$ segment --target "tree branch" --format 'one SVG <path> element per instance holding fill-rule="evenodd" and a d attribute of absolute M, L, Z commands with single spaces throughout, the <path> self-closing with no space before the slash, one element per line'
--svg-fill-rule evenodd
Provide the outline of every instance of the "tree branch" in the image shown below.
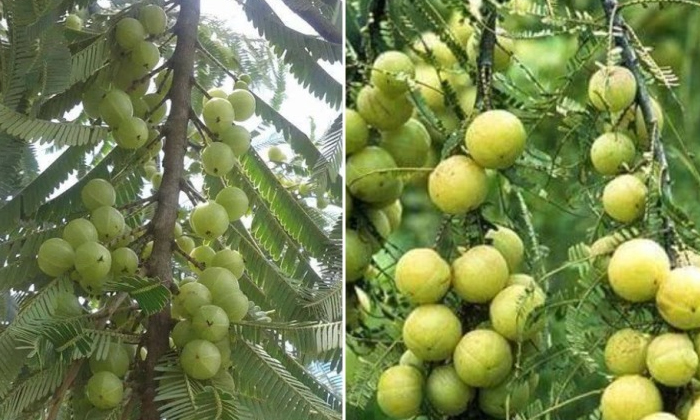
<path fill-rule="evenodd" d="M 148 275 L 161 281 L 169 289 L 172 283 L 172 252 L 174 236 L 173 227 L 176 221 L 179 204 L 180 182 L 184 172 L 184 162 L 187 140 L 187 128 L 190 112 L 192 75 L 194 71 L 194 61 L 196 50 L 197 32 L 200 16 L 200 0 L 179 0 L 180 10 L 175 29 L 178 39 L 172 59 L 173 81 L 169 94 L 172 104 L 170 114 L 163 129 L 166 136 L 163 164 L 164 169 L 162 182 L 158 194 L 158 206 L 152 221 L 154 236 L 153 250 L 147 266 Z M 145 346 L 148 351 L 147 359 L 141 364 L 141 420 L 159 420 L 158 406 L 154 401 L 156 394 L 155 367 L 159 359 L 169 348 L 168 341 L 170 326 L 170 310 L 167 308 L 149 318 Z"/>
<path fill-rule="evenodd" d="M 479 47 L 479 55 L 477 59 L 477 94 L 475 102 L 475 108 L 480 112 L 492 109 L 491 94 L 494 59 L 494 50 L 497 42 L 496 35 L 496 30 L 497 12 L 494 6 L 489 2 L 485 2 L 483 6 L 486 9 L 484 15 L 486 24 L 482 31 Z"/>
<path fill-rule="evenodd" d="M 606 17 L 613 27 L 621 29 L 620 31 L 613 31 L 613 38 L 616 46 L 620 48 L 624 66 L 632 72 L 637 82 L 637 89 L 635 101 L 641 109 L 647 131 L 650 136 L 650 150 L 659 168 L 660 187 L 662 196 L 671 198 L 671 179 L 665 149 L 661 141 L 657 118 L 654 112 L 651 98 L 642 73 L 637 55 L 629 40 L 627 33 L 629 29 L 623 17 L 618 14 L 618 0 L 601 0 Z M 668 217 L 662 214 L 664 233 L 664 247 L 672 260 L 675 255 L 673 248 L 675 227 L 673 221 Z M 663 205 L 659 201 L 659 206 Z"/>

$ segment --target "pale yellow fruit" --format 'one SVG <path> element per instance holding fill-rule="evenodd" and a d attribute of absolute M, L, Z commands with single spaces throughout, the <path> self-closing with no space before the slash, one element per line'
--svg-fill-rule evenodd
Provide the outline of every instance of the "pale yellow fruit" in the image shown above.
<path fill-rule="evenodd" d="M 425 363 L 409 350 L 406 350 L 402 355 L 399 362 L 400 365 L 411 366 L 421 371 L 422 372 L 425 368 Z"/>
<path fill-rule="evenodd" d="M 455 416 L 464 412 L 467 408 L 469 403 L 474 396 L 474 390 L 462 381 L 459 377 L 453 365 L 444 365 L 433 368 L 427 380 L 426 387 L 426 395 L 429 401 L 435 409 L 444 414 L 451 416 Z"/>
<path fill-rule="evenodd" d="M 519 285 L 532 288 L 533 287 L 538 287 L 536 282 L 532 276 L 525 274 L 519 273 L 510 275 L 507 281 L 506 286 Z"/>
<path fill-rule="evenodd" d="M 590 157 L 595 170 L 602 175 L 615 175 L 621 172 L 625 167 L 629 167 L 634 161 L 636 150 L 633 142 L 629 137 L 622 133 L 616 132 L 608 132 L 600 136 L 593 142 L 590 153 Z"/>
<path fill-rule="evenodd" d="M 422 123 L 415 119 L 411 119 L 403 125 L 395 130 L 387 131 L 382 131 L 380 146 L 389 152 L 394 159 L 398 167 L 418 168 L 423 166 L 427 159 L 431 144 L 430 136 L 427 130 Z"/>
<path fill-rule="evenodd" d="M 450 17 L 448 22 L 449 28 L 452 33 L 460 45 L 465 46 L 474 31 L 468 19 L 465 18 L 462 13 L 457 11 L 452 13 Z"/>
<path fill-rule="evenodd" d="M 372 66 L 370 80 L 373 85 L 388 95 L 393 96 L 407 92 L 409 88 L 408 80 L 415 76 L 415 68 L 409 57 L 404 53 L 397 51 L 386 51 L 379 55 L 375 60 Z"/>
<path fill-rule="evenodd" d="M 602 201 L 605 212 L 612 218 L 623 223 L 629 223 L 641 217 L 644 213 L 647 194 L 648 191 L 646 185 L 638 178 L 633 175 L 625 174 L 615 178 L 606 185 L 603 192 Z"/>
<path fill-rule="evenodd" d="M 433 66 L 422 64 L 416 67 L 415 72 L 415 79 L 418 90 L 422 96 L 429 108 L 435 112 L 444 111 L 446 106 L 445 103 L 445 99 L 440 80 L 437 70 Z"/>
<path fill-rule="evenodd" d="M 392 232 L 397 230 L 400 226 L 402 218 L 403 208 L 400 200 L 397 199 L 389 205 L 381 209 L 386 215 L 389 221 Z"/>
<path fill-rule="evenodd" d="M 631 302 L 643 302 L 652 300 L 656 295 L 657 290 L 663 281 L 670 273 L 670 261 L 664 249 L 657 243 L 649 239 L 637 238 L 628 241 L 622 244 L 615 250 L 608 266 L 608 276 L 610 284 L 616 294 L 622 298 Z"/>
<path fill-rule="evenodd" d="M 432 52 L 438 65 L 445 68 L 453 67 L 458 61 L 448 46 L 443 42 L 439 38 L 435 33 L 427 32 L 422 34 L 420 38 L 415 41 L 413 45 L 416 50 L 425 55 L 427 50 Z"/>
<path fill-rule="evenodd" d="M 346 267 L 346 282 L 351 283 L 356 281 L 361 278 L 371 262 L 372 254 L 372 249 L 370 243 L 355 230 L 347 229 L 345 241 Z"/>
<path fill-rule="evenodd" d="M 693 343 L 686 334 L 674 333 L 667 333 L 656 337 L 652 340 L 647 349 L 646 363 L 652 377 L 658 382 L 667 386 L 678 387 L 688 384 L 695 375 L 697 371 L 699 361 Z"/>
<path fill-rule="evenodd" d="M 449 264 L 434 250 L 427 248 L 417 248 L 406 252 L 399 260 L 396 267 L 395 279 L 398 290 L 405 295 L 414 303 L 420 304 L 427 303 L 434 303 L 440 300 L 448 292 L 451 282 L 451 270 Z"/>
<path fill-rule="evenodd" d="M 494 387 L 479 389 L 479 408 L 487 414 L 498 419 L 505 419 L 524 409 L 530 401 L 531 392 L 530 381 L 526 378 L 520 378 L 516 380 L 512 372 L 504 381 Z"/>
<path fill-rule="evenodd" d="M 697 399 L 693 404 L 688 413 L 688 415 L 687 420 L 700 420 L 700 399 Z"/>
<path fill-rule="evenodd" d="M 413 105 L 404 94 L 393 96 L 387 95 L 375 87 L 366 86 L 360 90 L 356 100 L 357 110 L 365 121 L 370 125 L 380 130 L 392 130 L 399 127 L 410 119 L 414 109 Z"/>
<path fill-rule="evenodd" d="M 700 268 L 693 266 L 687 266 L 674 269 L 670 273 L 662 283 L 656 296 L 656 304 L 659 312 L 666 322 L 679 329 L 686 330 L 700 328 Z"/>
<path fill-rule="evenodd" d="M 382 204 L 392 202 L 400 196 L 403 190 L 403 182 L 389 170 L 396 169 L 396 164 L 393 158 L 385 149 L 375 146 L 368 146 L 350 156 L 346 163 L 346 173 L 347 183 L 350 193 L 356 198 L 369 203 Z"/>
<path fill-rule="evenodd" d="M 471 156 L 480 166 L 490 169 L 504 169 L 513 165 L 517 159 L 523 152 L 525 148 L 527 134 L 523 125 L 519 118 L 510 112 L 503 110 L 491 110 L 478 115 L 471 123 L 467 129 L 465 136 L 465 144 Z"/>
<path fill-rule="evenodd" d="M 588 91 L 589 98 L 594 107 L 601 111 L 618 112 L 622 111 L 633 103 L 636 94 L 637 86 L 635 78 L 631 71 L 624 67 L 618 66 L 611 66 L 600 69 L 594 73 L 589 82 Z"/>
<path fill-rule="evenodd" d="M 498 226 L 495 230 L 493 229 L 489 230 L 485 236 L 486 239 L 491 241 L 491 245 L 497 249 L 505 258 L 510 272 L 515 272 L 519 267 L 522 262 L 524 255 L 524 244 L 518 235 L 512 230 L 506 227 Z"/>
<path fill-rule="evenodd" d="M 616 332 L 607 340 L 604 352 L 604 356 L 607 369 L 616 376 L 634 374 L 642 374 L 646 369 L 646 361 L 647 349 L 651 339 L 647 334 L 628 328 Z"/>
<path fill-rule="evenodd" d="M 662 412 L 658 412 L 660 413 L 656 413 L 650 414 L 642 418 L 641 420 L 680 420 L 675 415 L 668 413 Z"/>
<path fill-rule="evenodd" d="M 626 375 L 618 378 L 605 388 L 601 398 L 602 420 L 639 420 L 646 416 L 663 410 L 663 403 L 661 395 L 658 389 L 652 381 L 639 375 Z"/>
<path fill-rule="evenodd" d="M 377 386 L 377 401 L 379 406 L 384 413 L 390 417 L 397 419 L 405 419 L 416 415 L 419 413 L 423 395 L 424 379 L 421 373 L 413 367 L 400 365 L 392 367 L 384 371 L 380 377 Z"/>
<path fill-rule="evenodd" d="M 635 131 L 639 140 L 642 145 L 647 146 L 649 143 L 649 137 L 641 107 L 637 106 L 635 116 Z M 658 102 L 653 98 L 651 98 L 652 112 L 656 118 L 657 122 L 657 129 L 660 134 L 663 129 L 664 125 L 664 118 L 662 109 Z"/>
<path fill-rule="evenodd" d="M 359 113 L 352 109 L 346 109 L 345 118 L 345 126 L 346 154 L 351 154 L 364 148 L 367 144 L 369 137 L 369 129 L 367 124 Z"/>
<path fill-rule="evenodd" d="M 438 164 L 428 178 L 428 190 L 431 201 L 443 212 L 451 214 L 463 214 L 478 207 L 485 201 L 488 191 L 487 177 L 484 169 L 471 159 L 461 155 L 457 155 L 448 158 Z"/>
<path fill-rule="evenodd" d="M 415 308 L 406 319 L 403 328 L 403 337 L 406 347 L 410 350 L 420 359 L 426 361 L 438 361 L 447 359 L 453 352 L 462 335 L 462 327 L 460 321 L 449 307 L 437 304 L 427 304 Z"/>
<path fill-rule="evenodd" d="M 476 329 L 464 335 L 455 348 L 453 359 L 454 366 L 460 378 L 469 386 L 486 388 L 496 386 L 504 380 L 512 370 L 513 362 L 513 356 L 511 348 L 507 340 L 494 331 L 483 329 Z"/>
<path fill-rule="evenodd" d="M 470 249 L 452 263 L 453 275 L 453 289 L 464 301 L 472 303 L 486 303 L 492 300 L 506 285 L 509 275 L 507 263 L 505 259 L 497 249 L 491 246 L 479 245 Z"/>
<path fill-rule="evenodd" d="M 545 322 L 544 314 L 540 313 L 538 309 L 544 305 L 545 299 L 545 293 L 538 287 L 528 287 L 520 285 L 513 285 L 505 288 L 493 299 L 490 305 L 490 320 L 494 330 L 509 340 L 519 342 L 530 339 L 544 328 Z"/>

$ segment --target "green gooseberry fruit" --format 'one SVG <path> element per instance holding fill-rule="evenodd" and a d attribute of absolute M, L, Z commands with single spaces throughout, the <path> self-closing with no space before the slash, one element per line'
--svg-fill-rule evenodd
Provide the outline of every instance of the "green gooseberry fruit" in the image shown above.
<path fill-rule="evenodd" d="M 615 332 L 607 341 L 604 350 L 604 358 L 607 369 L 613 374 L 618 376 L 622 375 L 643 374 L 646 369 L 646 361 L 647 349 L 651 339 L 649 335 L 629 328 L 626 328 Z"/>
<path fill-rule="evenodd" d="M 66 18 L 65 23 L 65 27 L 72 30 L 76 31 L 80 31 L 82 29 L 83 25 L 83 20 L 78 16 L 74 14 L 69 14 Z"/>
<path fill-rule="evenodd" d="M 101 410 L 108 410 L 116 407 L 121 403 L 123 396 L 123 384 L 120 378 L 108 371 L 103 371 L 95 374 L 88 380 L 86 388 L 86 394 L 89 401 L 97 408 Z"/>
<path fill-rule="evenodd" d="M 217 134 L 223 131 L 224 129 L 232 124 L 235 118 L 235 113 L 231 104 L 227 99 L 219 98 L 213 98 L 207 102 L 203 108 L 203 116 L 205 124 L 213 133 Z"/>
<path fill-rule="evenodd" d="M 287 159 L 286 155 L 284 153 L 280 148 L 276 146 L 273 146 L 268 149 L 268 158 L 270 162 L 277 163 L 284 163 Z"/>
<path fill-rule="evenodd" d="M 243 127 L 239 125 L 231 125 L 222 130 L 219 134 L 219 140 L 230 147 L 236 157 L 239 157 L 243 155 L 249 150 L 251 141 L 251 133 Z"/>
<path fill-rule="evenodd" d="M 185 311 L 181 314 L 187 317 L 192 317 L 202 305 L 210 305 L 212 301 L 212 295 L 208 288 L 203 284 L 196 282 L 182 284 L 178 293 L 174 300 L 178 302 L 180 308 Z"/>
<path fill-rule="evenodd" d="M 215 201 L 224 207 L 228 215 L 229 221 L 234 221 L 239 219 L 247 212 L 249 205 L 249 201 L 247 196 L 244 191 L 236 187 L 226 187 L 217 194 Z"/>
<path fill-rule="evenodd" d="M 149 41 L 139 41 L 134 47 L 131 52 L 130 59 L 130 64 L 144 72 L 149 72 L 155 68 L 160 60 L 161 56 L 157 45 Z"/>
<path fill-rule="evenodd" d="M 94 242 L 98 241 L 98 233 L 94 225 L 89 220 L 82 218 L 78 218 L 69 222 L 65 227 L 62 234 L 63 239 L 69 243 L 73 249 L 75 249 L 82 244 L 86 242 Z"/>
<path fill-rule="evenodd" d="M 212 248 L 206 245 L 202 245 L 197 247 L 193 248 L 189 254 L 190 257 L 202 265 L 205 269 L 210 266 L 214 257 L 216 253 Z M 200 270 L 195 266 L 190 263 L 188 263 L 191 270 L 198 274 L 201 274 L 202 270 Z"/>
<path fill-rule="evenodd" d="M 91 221 L 97 230 L 100 240 L 105 241 L 109 241 L 118 237 L 124 230 L 126 226 L 124 218 L 120 211 L 113 207 L 107 206 L 101 206 L 91 212 Z"/>
<path fill-rule="evenodd" d="M 645 184 L 640 179 L 633 175 L 629 174 L 622 174 L 607 183 L 603 191 L 602 201 L 604 211 L 613 219 L 623 223 L 629 223 L 634 221 L 641 217 L 644 213 L 648 190 Z"/>
<path fill-rule="evenodd" d="M 230 323 L 228 316 L 222 308 L 214 305 L 203 305 L 193 314 L 192 323 L 192 327 L 197 334 L 199 338 L 213 342 L 221 340 L 227 336 Z"/>
<path fill-rule="evenodd" d="M 74 293 L 66 291 L 60 291 L 57 295 L 55 301 L 55 314 L 60 317 L 72 317 L 79 316 L 83 314 L 84 310 L 80 303 L 77 296 Z"/>
<path fill-rule="evenodd" d="M 415 76 L 415 68 L 410 58 L 405 54 L 399 51 L 387 51 L 380 54 L 375 60 L 372 66 L 370 80 L 373 85 L 389 96 L 395 96 L 407 92 L 409 88 L 408 80 Z"/>
<path fill-rule="evenodd" d="M 427 361 L 437 361 L 444 360 L 451 356 L 462 335 L 462 326 L 460 321 L 451 309 L 446 306 L 438 304 L 426 304 L 415 308 L 407 317 L 403 327 L 403 337 L 406 347 L 422 360 Z"/>
<path fill-rule="evenodd" d="M 203 238 L 212 240 L 217 238 L 224 234 L 228 228 L 229 224 L 228 214 L 223 206 L 213 201 L 200 204 L 192 210 L 189 220 L 191 227 L 196 234 Z"/>
<path fill-rule="evenodd" d="M 120 123 L 118 128 L 113 131 L 115 140 L 120 147 L 127 149 L 135 149 L 139 148 L 145 144 L 149 136 L 149 131 L 146 122 L 137 117 L 130 117 Z"/>
<path fill-rule="evenodd" d="M 86 242 L 78 247 L 75 252 L 75 269 L 83 280 L 87 282 L 93 282 L 102 280 L 110 273 L 112 261 L 110 251 L 102 245 L 96 242 Z"/>
<path fill-rule="evenodd" d="M 132 96 L 131 99 L 134 112 L 134 116 L 138 118 L 143 120 L 148 112 L 148 106 L 145 101 L 142 97 L 136 97 L 136 98 Z"/>
<path fill-rule="evenodd" d="M 452 278 L 450 265 L 434 250 L 427 248 L 416 248 L 405 253 L 398 261 L 395 273 L 395 280 L 398 290 L 407 296 L 414 303 L 419 304 L 439 302 L 450 288 Z"/>
<path fill-rule="evenodd" d="M 648 146 L 649 142 L 649 136 L 647 131 L 646 124 L 641 107 L 637 105 L 635 116 L 635 132 L 642 145 Z M 650 97 L 653 115 L 656 117 L 659 134 L 663 130 L 664 124 L 664 117 L 662 109 L 660 105 L 656 99 Z"/>
<path fill-rule="evenodd" d="M 510 112 L 503 110 L 491 110 L 479 114 L 468 127 L 465 136 L 465 144 L 471 156 L 478 165 L 490 169 L 505 169 L 513 165 L 517 159 L 523 152 L 525 148 L 527 134 L 523 125 L 519 118 Z"/>
<path fill-rule="evenodd" d="M 205 380 L 210 379 L 218 372 L 221 365 L 221 355 L 219 350 L 212 342 L 197 339 L 190 342 L 185 345 L 180 355 L 180 364 L 186 374 L 191 377 L 198 380 Z"/>
<path fill-rule="evenodd" d="M 683 330 L 688 330 L 700 328 L 700 268 L 692 266 L 674 268 L 667 277 L 662 281 L 656 296 L 656 305 L 659 312 L 664 320 L 674 327 Z"/>
<path fill-rule="evenodd" d="M 180 320 L 173 328 L 171 333 L 171 337 L 176 347 L 181 349 L 188 343 L 198 338 L 197 332 L 194 329 L 190 320 L 184 319 L 186 320 Z"/>
<path fill-rule="evenodd" d="M 219 300 L 220 307 L 224 310 L 227 315 L 230 322 L 237 322 L 242 320 L 247 315 L 249 307 L 249 301 L 246 295 L 241 290 L 228 295 L 223 299 Z"/>
<path fill-rule="evenodd" d="M 230 147 L 222 142 L 213 142 L 205 147 L 201 154 L 203 168 L 206 173 L 212 176 L 220 177 L 224 176 L 231 171 L 235 163 L 236 159 Z"/>
<path fill-rule="evenodd" d="M 494 247 L 486 245 L 478 245 L 468 250 L 453 262 L 452 266 L 454 291 L 464 300 L 471 303 L 486 303 L 492 300 L 505 286 L 508 280 L 509 274 L 507 262 L 500 252 Z M 473 279 L 479 279 L 478 283 Z"/>
<path fill-rule="evenodd" d="M 100 105 L 103 99 L 108 92 L 108 90 L 96 83 L 94 83 L 83 93 L 82 98 L 83 110 L 88 117 L 94 119 L 100 118 Z"/>
<path fill-rule="evenodd" d="M 118 89 L 111 89 L 104 97 L 100 103 L 99 110 L 101 118 L 111 127 L 116 127 L 123 121 L 133 116 L 133 107 L 129 95 L 123 91 Z"/>
<path fill-rule="evenodd" d="M 398 167 L 415 168 L 421 167 L 425 164 L 431 144 L 430 136 L 427 130 L 422 123 L 415 119 L 409 119 L 405 124 L 394 130 L 382 132 L 380 146 L 391 154 Z"/>
<path fill-rule="evenodd" d="M 116 26 L 116 40 L 119 46 L 125 50 L 128 51 L 132 50 L 137 44 L 146 39 L 146 32 L 142 24 L 136 19 L 127 17 L 120 20 Z"/>
<path fill-rule="evenodd" d="M 475 393 L 473 389 L 463 382 L 459 377 L 453 365 L 436 366 L 431 372 L 427 379 L 426 386 L 426 395 L 428 400 L 435 409 L 444 414 L 451 416 L 455 416 L 465 412 Z"/>
<path fill-rule="evenodd" d="M 589 98 L 594 107 L 601 111 L 618 112 L 622 111 L 631 105 L 634 101 L 637 89 L 636 79 L 631 71 L 624 67 L 618 66 L 610 66 L 599 69 L 594 73 L 589 81 L 588 90 Z"/>
<path fill-rule="evenodd" d="M 397 199 L 403 191 L 403 182 L 393 174 L 386 171 L 397 168 L 393 158 L 385 149 L 375 146 L 368 146 L 350 156 L 346 161 L 348 187 L 353 196 L 368 203 L 388 203 Z"/>
<path fill-rule="evenodd" d="M 594 168 L 600 175 L 615 175 L 619 173 L 634 162 L 636 152 L 634 143 L 629 137 L 622 133 L 616 132 L 608 132 L 600 136 L 593 142 L 590 153 L 590 157 Z"/>
<path fill-rule="evenodd" d="M 464 335 L 454 349 L 453 363 L 459 376 L 469 386 L 482 388 L 493 387 L 504 381 L 513 368 L 513 356 L 511 348 L 507 340 L 499 334 L 493 331 L 485 329 L 476 329 Z"/>
<path fill-rule="evenodd" d="M 159 189 L 162 182 L 163 177 L 163 173 L 156 173 L 151 176 L 150 181 L 154 190 L 158 190 Z"/>
<path fill-rule="evenodd" d="M 352 283 L 362 278 L 364 274 L 371 262 L 373 252 L 370 242 L 356 231 L 351 229 L 346 229 L 345 246 L 346 270 L 345 276 L 347 283 Z"/>
<path fill-rule="evenodd" d="M 182 235 L 184 236 L 177 237 L 176 240 L 175 238 L 176 243 L 180 250 L 189 255 L 195 247 L 196 246 L 194 241 L 191 237 Z"/>
<path fill-rule="evenodd" d="M 81 198 L 84 205 L 89 211 L 91 211 L 104 206 L 113 206 L 116 202 L 116 192 L 113 187 L 108 181 L 99 178 L 95 178 L 86 183 L 86 184 L 81 191 Z"/>
<path fill-rule="evenodd" d="M 511 341 L 520 342 L 530 339 L 544 328 L 545 322 L 545 317 L 537 312 L 545 303 L 545 293 L 538 287 L 529 287 L 515 284 L 507 287 L 498 293 L 491 303 L 489 308 L 491 325 L 495 331 Z"/>
<path fill-rule="evenodd" d="M 625 242 L 617 247 L 612 256 L 608 265 L 608 278 L 613 291 L 622 298 L 631 302 L 644 302 L 654 299 L 660 286 L 670 274 L 670 260 L 664 249 L 657 243 L 650 239 L 636 238 Z"/>
<path fill-rule="evenodd" d="M 199 282 L 207 287 L 210 291 L 212 295 L 213 303 L 216 304 L 223 299 L 229 294 L 234 293 L 240 290 L 240 287 L 237 278 L 228 269 L 220 267 L 208 267 L 199 275 Z"/>
<path fill-rule="evenodd" d="M 431 201 L 443 212 L 450 214 L 463 214 L 478 207 L 485 201 L 488 191 L 487 175 L 484 169 L 467 156 L 455 155 L 440 162 L 430 174 L 428 178 L 428 190 Z"/>
<path fill-rule="evenodd" d="M 366 122 L 357 111 L 347 108 L 345 114 L 345 124 L 344 128 L 345 132 L 346 150 L 346 155 L 349 155 L 364 148 L 367 144 L 369 139 L 369 129 Z"/>
<path fill-rule="evenodd" d="M 600 408 L 603 420 L 630 420 L 641 419 L 650 414 L 663 411 L 663 402 L 661 394 L 659 390 L 653 382 L 649 379 L 639 375 L 626 375 L 618 378 L 608 385 L 603 392 L 601 399 Z"/>
<path fill-rule="evenodd" d="M 247 120 L 254 115 L 256 107 L 256 100 L 252 93 L 247 90 L 241 89 L 236 89 L 228 96 L 228 100 L 231 104 L 234 110 L 235 120 L 239 122 Z"/>
<path fill-rule="evenodd" d="M 147 105 L 149 114 L 146 120 L 150 126 L 155 126 L 159 124 L 166 118 L 167 112 L 167 102 L 161 103 L 162 99 L 161 96 L 156 93 L 151 93 L 144 96 L 143 98 Z"/>
<path fill-rule="evenodd" d="M 410 350 L 406 350 L 402 355 L 398 363 L 403 366 L 410 366 L 415 368 L 422 372 L 425 370 L 426 366 L 424 362 L 420 359 Z"/>
<path fill-rule="evenodd" d="M 50 238 L 42 243 L 38 251 L 37 260 L 40 270 L 49 276 L 53 277 L 57 277 L 71 269 L 74 265 L 75 257 L 75 253 L 73 248 L 69 242 L 60 238 Z"/>
<path fill-rule="evenodd" d="M 357 97 L 357 110 L 365 121 L 370 125 L 380 130 L 389 130 L 396 129 L 408 121 L 412 115 L 414 107 L 405 95 L 398 95 L 394 97 L 390 97 L 375 87 L 365 86 L 360 91 Z"/>
<path fill-rule="evenodd" d="M 94 374 L 105 371 L 112 373 L 122 379 L 126 374 L 128 370 L 130 362 L 129 354 L 122 344 L 112 343 L 109 346 L 107 351 L 102 354 L 96 351 L 94 351 L 89 360 L 89 365 L 92 372 Z"/>
<path fill-rule="evenodd" d="M 228 270 L 239 280 L 243 274 L 245 267 L 242 255 L 237 251 L 229 248 L 225 248 L 215 253 L 216 254 L 211 258 L 209 266 L 214 267 L 221 267 Z"/>
<path fill-rule="evenodd" d="M 218 87 L 207 90 L 207 95 L 203 95 L 202 104 L 203 108 L 209 100 L 213 98 L 219 98 L 226 99 L 228 98 L 228 94 L 226 90 L 222 88 Z M 209 97 L 206 96 L 208 95 Z"/>
<path fill-rule="evenodd" d="M 500 226 L 495 229 L 490 229 L 485 236 L 492 246 L 498 250 L 502 254 L 506 261 L 510 272 L 515 273 L 521 265 L 524 255 L 524 244 L 518 235 L 512 230 L 506 227 Z"/>
<path fill-rule="evenodd" d="M 111 252 L 112 261 L 112 265 L 111 269 L 114 274 L 119 275 L 134 275 L 138 270 L 139 259 L 137 255 L 131 248 L 125 247 L 120 247 Z"/>
<path fill-rule="evenodd" d="M 413 367 L 400 365 L 389 368 L 382 373 L 377 384 L 377 401 L 380 408 L 384 413 L 390 417 L 398 419 L 403 419 L 413 417 L 419 413 L 423 396 L 424 388 L 424 379 L 422 373 Z"/>
<path fill-rule="evenodd" d="M 252 83 L 252 79 L 250 75 L 246 74 L 242 74 L 239 76 L 239 80 L 242 81 L 247 84 L 251 84 Z"/>
<path fill-rule="evenodd" d="M 139 11 L 139 20 L 146 32 L 150 35 L 160 35 L 164 33 L 167 28 L 167 16 L 163 8 L 156 5 L 144 5 Z"/>
<path fill-rule="evenodd" d="M 511 372 L 511 375 L 495 387 L 483 388 L 479 390 L 479 408 L 485 413 L 499 419 L 505 419 L 516 414 L 526 408 L 530 401 L 531 397 L 531 391 L 529 381 L 525 378 L 516 379 Z"/>

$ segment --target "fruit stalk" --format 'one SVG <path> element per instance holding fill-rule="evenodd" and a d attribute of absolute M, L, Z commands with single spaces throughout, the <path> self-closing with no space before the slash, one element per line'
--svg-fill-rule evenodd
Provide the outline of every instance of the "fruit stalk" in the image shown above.
<path fill-rule="evenodd" d="M 178 38 L 172 62 L 173 76 L 172 88 L 169 94 L 172 104 L 172 108 L 164 128 L 166 141 L 164 146 L 163 177 L 157 198 L 158 204 L 152 223 L 154 238 L 154 245 L 147 269 L 148 276 L 157 278 L 169 288 L 172 283 L 172 246 L 174 238 L 173 227 L 176 221 L 179 204 L 180 182 L 184 169 L 184 159 L 187 141 L 187 128 L 190 112 L 192 75 L 194 70 L 198 24 L 200 19 L 200 0 L 195 0 L 179 1 L 180 10 L 175 30 Z M 145 347 L 149 350 L 147 357 L 141 368 L 142 411 L 141 420 L 159 420 L 159 415 L 154 398 L 156 394 L 155 367 L 160 357 L 169 350 L 168 340 L 170 327 L 170 312 L 168 308 L 149 318 Z"/>
<path fill-rule="evenodd" d="M 653 157 L 659 167 L 660 186 L 662 197 L 667 199 L 671 197 L 671 179 L 664 147 L 661 141 L 657 118 L 654 112 L 652 102 L 640 68 L 637 55 L 630 43 L 627 33 L 628 27 L 623 17 L 618 12 L 618 0 L 601 0 L 604 11 L 608 22 L 612 22 L 613 27 L 622 29 L 612 35 L 616 46 L 620 48 L 623 64 L 635 77 L 637 84 L 637 89 L 635 101 L 641 109 L 647 131 L 650 135 L 650 146 Z M 663 215 L 664 241 L 664 246 L 671 257 L 675 255 L 672 248 L 674 231 L 674 226 L 669 217 Z"/>

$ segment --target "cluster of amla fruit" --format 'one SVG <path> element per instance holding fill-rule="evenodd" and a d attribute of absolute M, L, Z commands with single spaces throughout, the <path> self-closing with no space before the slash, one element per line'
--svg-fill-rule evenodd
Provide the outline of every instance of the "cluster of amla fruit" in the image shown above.
<path fill-rule="evenodd" d="M 603 210 L 613 219 L 622 223 L 632 223 L 644 215 L 648 190 L 644 181 L 644 175 L 628 173 L 634 166 L 638 147 L 647 148 L 649 140 L 641 107 L 634 105 L 637 89 L 637 84 L 633 73 L 625 67 L 617 66 L 609 66 L 600 69 L 594 73 L 589 82 L 588 92 L 591 103 L 597 110 L 610 112 L 615 120 L 619 120 L 618 126 L 595 139 L 590 150 L 590 157 L 594 170 L 605 177 L 614 176 L 604 187 L 602 198 Z M 661 110 L 657 102 L 651 98 L 653 111 L 658 121 L 659 131 L 663 125 L 663 118 Z M 625 127 L 632 123 L 635 125 L 634 133 Z"/>
<path fill-rule="evenodd" d="M 205 173 L 212 176 L 223 177 L 233 169 L 238 158 L 246 153 L 250 146 L 251 134 L 244 126 L 234 123 L 246 121 L 254 115 L 256 107 L 256 101 L 254 95 L 248 90 L 249 76 L 243 74 L 231 93 L 222 88 L 215 88 L 208 91 L 203 101 L 202 117 L 208 130 L 205 139 L 201 139 L 198 132 L 193 133 L 195 140 L 207 144 L 201 152 L 202 164 Z"/>
<path fill-rule="evenodd" d="M 39 249 L 37 259 L 40 270 L 51 277 L 69 275 L 90 295 L 100 295 L 106 283 L 117 277 L 125 275 L 135 275 L 139 269 L 139 258 L 136 252 L 123 243 L 124 233 L 129 231 L 121 212 L 114 207 L 116 200 L 115 190 L 109 182 L 103 179 L 96 178 L 89 181 L 81 191 L 82 202 L 90 213 L 90 219 L 80 218 L 74 219 L 67 223 L 62 232 L 62 238 L 52 238 L 43 242 Z M 122 379 L 127 372 L 131 358 L 126 347 L 120 344 L 115 344 L 99 354 L 95 351 L 90 358 L 90 367 L 93 374 L 87 385 L 87 399 L 96 407 L 100 409 L 114 408 L 121 402 L 123 391 Z M 57 312 L 67 316 L 77 316 L 84 312 L 76 295 L 59 296 Z"/>
<path fill-rule="evenodd" d="M 666 331 L 653 335 L 631 328 L 625 328 L 617 331 L 609 337 L 604 352 L 606 368 L 615 377 L 604 391 L 601 400 L 601 409 L 604 420 L 700 420 L 700 404 L 691 384 L 700 377 L 700 337 L 695 333 L 700 327 L 700 268 L 697 254 L 686 251 L 679 254 L 678 267 L 672 269 L 670 259 L 663 247 L 651 239 L 637 238 L 626 241 L 615 248 L 612 238 L 604 238 L 591 246 L 592 253 L 606 271 L 609 286 L 618 297 L 632 304 L 655 302 L 656 309 L 667 326 Z M 686 392 L 678 407 L 665 407 L 658 384 L 672 388 L 678 388 L 678 393 Z M 612 256 L 606 256 L 606 252 L 612 252 Z M 675 412 L 676 416 L 663 412 Z"/>
<path fill-rule="evenodd" d="M 112 136 L 118 146 L 127 149 L 138 149 L 157 138 L 159 124 L 166 118 L 167 106 L 165 99 L 171 83 L 170 73 L 162 72 L 156 79 L 157 88 L 153 92 L 150 74 L 162 60 L 159 48 L 154 41 L 166 32 L 168 23 L 167 15 L 161 7 L 154 5 L 145 5 L 134 9 L 134 17 L 124 17 L 117 22 L 111 34 L 115 42 L 110 62 L 106 69 L 102 70 L 88 88 L 82 98 L 83 109 L 87 116 L 94 119 L 100 119 L 110 127 Z"/>
<path fill-rule="evenodd" d="M 408 316 L 403 326 L 403 341 L 407 348 L 399 364 L 386 370 L 379 378 L 377 396 L 379 405 L 386 414 L 394 418 L 408 418 L 419 414 L 424 396 L 436 411 L 446 415 L 457 415 L 466 411 L 476 397 L 480 411 L 496 418 L 506 418 L 523 409 L 529 404 L 538 380 L 537 374 L 516 372 L 514 363 L 518 353 L 525 358 L 536 349 L 534 344 L 544 326 L 544 318 L 540 312 L 545 302 L 545 294 L 530 275 L 516 273 L 524 257 L 524 245 L 515 232 L 505 227 L 499 227 L 488 232 L 485 236 L 492 245 L 480 245 L 470 248 L 450 264 L 432 249 L 420 248 L 410 250 L 401 257 L 396 267 L 395 278 L 397 289 L 414 304 L 418 305 Z M 451 307 L 440 303 L 451 290 L 468 305 L 489 305 L 489 319 L 465 334 L 460 320 Z"/>

